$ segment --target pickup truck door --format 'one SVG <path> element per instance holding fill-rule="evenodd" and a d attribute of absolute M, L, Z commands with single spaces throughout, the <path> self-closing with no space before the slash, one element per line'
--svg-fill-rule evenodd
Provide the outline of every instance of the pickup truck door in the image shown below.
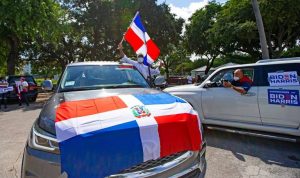
<path fill-rule="evenodd" d="M 281 76 L 287 76 L 287 80 L 295 78 L 295 81 L 300 81 L 300 63 L 292 63 L 291 64 L 287 64 L 265 65 L 260 67 L 261 75 L 259 83 L 259 96 L 258 94 L 259 106 L 263 125 L 265 125 L 296 129 L 299 128 L 300 122 L 300 101 L 299 97 L 300 89 L 299 83 L 294 82 L 290 83 L 286 83 L 285 80 L 280 80 Z"/>
<path fill-rule="evenodd" d="M 242 95 L 230 88 L 225 88 L 221 85 L 212 87 L 205 88 L 205 91 L 202 92 L 202 107 L 205 120 L 206 119 L 220 120 L 224 121 L 250 123 L 262 125 L 261 121 L 258 106 L 258 88 L 254 79 L 254 83 L 246 95 Z M 233 72 L 235 68 L 230 69 L 225 69 L 220 71 L 209 79 L 212 83 L 219 82 L 223 79 L 230 80 L 233 78 Z M 254 68 L 246 68 L 242 70 L 253 80 L 255 76 Z"/>

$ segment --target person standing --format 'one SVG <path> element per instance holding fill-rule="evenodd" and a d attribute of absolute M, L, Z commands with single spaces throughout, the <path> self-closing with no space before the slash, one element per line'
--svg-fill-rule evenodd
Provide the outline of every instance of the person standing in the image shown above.
<path fill-rule="evenodd" d="M 0 105 L 0 110 L 1 108 L 2 103 L 4 105 L 4 109 L 8 108 L 7 107 L 7 99 L 8 85 L 7 81 L 3 78 L 1 76 L 0 81 L 0 100 L 1 98 Z"/>
<path fill-rule="evenodd" d="M 187 82 L 188 84 L 192 84 L 193 83 L 193 79 L 191 75 L 189 74 L 187 77 Z"/>
<path fill-rule="evenodd" d="M 199 75 L 197 75 L 195 83 L 198 84 L 200 84 L 202 81 L 202 77 Z"/>
<path fill-rule="evenodd" d="M 27 95 L 28 91 L 28 86 L 29 86 L 27 81 L 26 81 L 24 77 L 21 77 L 20 79 L 20 83 L 18 87 L 19 87 L 19 91 L 21 95 L 20 99 L 19 100 L 19 106 L 23 105 L 22 104 L 22 100 L 24 100 L 27 106 L 29 106 L 29 103 Z"/>
<path fill-rule="evenodd" d="M 123 51 L 123 47 L 121 42 L 118 46 L 118 48 L 120 52 L 121 58 L 122 56 L 121 62 L 123 62 L 131 64 L 143 75 L 145 79 L 149 79 L 149 67 L 143 64 L 144 56 L 141 54 L 137 54 L 137 61 L 132 60 L 126 56 L 124 52 Z M 160 72 L 159 68 L 154 69 L 150 68 L 150 72 L 151 76 L 159 75 L 160 73 Z"/>

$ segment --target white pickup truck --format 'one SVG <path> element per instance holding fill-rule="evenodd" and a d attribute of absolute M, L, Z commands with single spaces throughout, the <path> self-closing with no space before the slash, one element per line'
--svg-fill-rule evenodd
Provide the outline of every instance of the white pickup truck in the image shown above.
<path fill-rule="evenodd" d="M 198 112 L 201 120 L 203 124 L 226 127 L 275 133 L 293 136 L 300 136 L 300 101 L 299 97 L 300 83 L 300 57 L 294 58 L 262 60 L 253 64 L 239 65 L 221 68 L 212 73 L 204 82 L 199 85 L 195 84 L 166 88 L 165 91 L 182 98 L 189 102 Z M 253 82 L 252 86 L 248 92 L 243 95 L 232 89 L 223 87 L 222 80 L 230 78 L 233 79 L 233 71 L 241 68 L 245 75 L 249 77 Z"/>

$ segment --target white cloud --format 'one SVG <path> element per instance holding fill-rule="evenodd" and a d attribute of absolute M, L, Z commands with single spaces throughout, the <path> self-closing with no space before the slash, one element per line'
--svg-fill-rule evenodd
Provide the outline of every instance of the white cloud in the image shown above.
<path fill-rule="evenodd" d="M 169 4 L 171 11 L 171 13 L 173 13 L 179 17 L 183 18 L 187 23 L 189 16 L 190 18 L 192 14 L 197 10 L 203 7 L 208 4 L 208 0 L 202 0 L 204 1 L 194 2 L 190 3 L 188 7 L 177 7 L 172 4 Z"/>

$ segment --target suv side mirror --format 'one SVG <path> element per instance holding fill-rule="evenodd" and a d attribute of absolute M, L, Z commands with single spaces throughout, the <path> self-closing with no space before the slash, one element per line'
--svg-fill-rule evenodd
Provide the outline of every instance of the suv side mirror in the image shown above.
<path fill-rule="evenodd" d="M 166 88 L 167 87 L 167 83 L 164 76 L 159 76 L 155 78 L 154 82 L 154 86 L 157 87 L 162 88 Z"/>
<path fill-rule="evenodd" d="M 203 87 L 206 88 L 210 88 L 216 86 L 216 83 L 215 82 L 207 81 L 204 85 Z"/>
<path fill-rule="evenodd" d="M 43 81 L 42 85 L 42 89 L 45 91 L 52 91 L 53 89 L 54 88 L 51 80 L 46 80 L 44 81 Z"/>

